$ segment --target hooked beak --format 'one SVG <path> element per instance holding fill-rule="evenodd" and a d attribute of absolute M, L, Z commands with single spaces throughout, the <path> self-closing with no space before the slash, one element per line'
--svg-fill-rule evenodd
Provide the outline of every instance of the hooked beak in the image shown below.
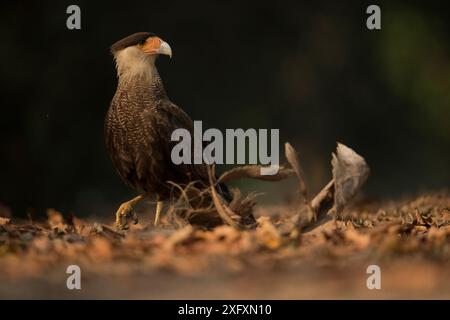
<path fill-rule="evenodd" d="M 143 44 L 142 49 L 142 51 L 147 54 L 152 55 L 168 55 L 171 59 L 172 55 L 172 51 L 169 45 L 169 44 L 157 37 L 151 37 L 147 39 L 147 41 Z"/>
<path fill-rule="evenodd" d="M 159 54 L 168 55 L 171 59 L 172 57 L 172 50 L 168 43 L 163 41 L 162 41 L 160 45 L 160 47 L 158 51 Z"/>

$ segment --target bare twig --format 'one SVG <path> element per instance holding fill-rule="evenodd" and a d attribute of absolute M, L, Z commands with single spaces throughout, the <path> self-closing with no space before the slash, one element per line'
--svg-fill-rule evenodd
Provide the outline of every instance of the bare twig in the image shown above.
<path fill-rule="evenodd" d="M 295 173 L 298 179 L 299 183 L 299 189 L 303 196 L 303 199 L 305 204 L 309 204 L 309 198 L 302 171 L 298 157 L 296 152 L 289 142 L 288 142 L 286 143 L 285 144 L 285 154 L 287 159 Z"/>
<path fill-rule="evenodd" d="M 334 205 L 334 180 L 331 180 L 313 199 L 310 204 L 310 206 L 314 212 L 316 217 L 315 220 L 306 221 L 298 219 L 300 229 L 305 232 L 309 231 L 323 224 L 332 218 L 328 214 Z"/>
<path fill-rule="evenodd" d="M 223 205 L 217 194 L 215 187 L 215 183 L 213 179 L 214 176 L 215 178 L 214 166 L 209 166 L 208 169 L 208 173 L 210 185 L 211 193 L 213 201 L 218 213 L 224 222 L 225 223 L 233 227 L 238 229 L 239 228 L 238 224 L 231 218 L 232 211 L 230 215 L 229 213 L 229 208 Z"/>
<path fill-rule="evenodd" d="M 237 180 L 247 178 L 262 180 L 267 181 L 279 181 L 296 175 L 293 169 L 280 166 L 277 174 L 273 175 L 261 175 L 261 169 L 264 166 L 256 165 L 248 165 L 234 168 L 222 174 L 218 180 L 218 182 L 228 182 L 233 180 Z"/>

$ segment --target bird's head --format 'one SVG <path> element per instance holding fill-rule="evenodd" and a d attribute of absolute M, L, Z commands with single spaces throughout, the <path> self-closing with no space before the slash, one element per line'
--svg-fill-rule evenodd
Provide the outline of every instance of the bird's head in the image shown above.
<path fill-rule="evenodd" d="M 167 55 L 172 58 L 172 50 L 168 43 L 167 43 L 152 33 L 146 32 L 138 32 L 118 41 L 111 46 L 111 52 L 115 59 L 119 75 L 119 76 L 125 73 L 136 74 L 134 73 L 140 74 L 148 72 L 149 67 L 153 67 L 156 58 L 160 55 Z"/>

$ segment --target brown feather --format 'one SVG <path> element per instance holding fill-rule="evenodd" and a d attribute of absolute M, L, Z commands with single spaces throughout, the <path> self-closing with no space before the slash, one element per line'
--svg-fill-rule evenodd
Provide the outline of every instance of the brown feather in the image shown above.
<path fill-rule="evenodd" d="M 169 196 L 172 187 L 166 181 L 172 181 L 180 185 L 185 185 L 192 181 L 198 181 L 208 186 L 208 178 L 206 165 L 196 165 L 190 164 L 174 165 L 171 159 L 171 150 L 175 143 L 171 141 L 172 132 L 178 128 L 188 129 L 193 137 L 193 122 L 185 112 L 170 101 L 166 94 L 160 77 L 156 74 L 149 85 L 137 78 L 133 78 L 119 81 L 119 85 L 107 114 L 105 124 L 105 133 L 106 145 L 112 160 L 119 174 L 125 182 L 136 189 L 140 189 L 150 194 L 157 194 L 163 199 Z"/>

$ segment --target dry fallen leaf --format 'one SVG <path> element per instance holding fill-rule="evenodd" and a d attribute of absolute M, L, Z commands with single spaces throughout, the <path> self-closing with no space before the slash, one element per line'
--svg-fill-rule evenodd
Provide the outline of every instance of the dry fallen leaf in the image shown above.
<path fill-rule="evenodd" d="M 369 246 L 370 242 L 370 237 L 368 234 L 364 234 L 359 232 L 354 229 L 350 229 L 346 231 L 345 235 L 346 239 L 350 241 L 360 250 L 365 249 Z"/>
<path fill-rule="evenodd" d="M 282 244 L 282 239 L 280 234 L 277 229 L 272 223 L 268 217 L 260 217 L 258 220 L 259 225 L 256 231 L 256 235 L 258 242 L 265 246 L 267 248 L 273 250 L 277 249 Z"/>
<path fill-rule="evenodd" d="M 365 159 L 348 147 L 338 142 L 336 153 L 332 154 L 332 169 L 335 188 L 334 197 L 334 204 L 336 213 L 340 213 L 347 204 L 361 188 L 367 179 L 370 171 Z"/>
<path fill-rule="evenodd" d="M 171 235 L 166 241 L 164 244 L 164 249 L 169 251 L 173 250 L 174 247 L 190 238 L 192 235 L 194 231 L 193 227 L 190 225 L 188 225 L 183 228 L 178 230 Z"/>
<path fill-rule="evenodd" d="M 1 217 L 0 218 L 0 225 L 4 225 L 12 223 L 11 222 L 11 220 L 9 218 Z"/>
<path fill-rule="evenodd" d="M 51 208 L 47 210 L 48 222 L 49 225 L 51 229 L 52 229 L 57 233 L 65 233 L 68 227 L 64 222 L 64 220 L 62 214 L 54 209 Z"/>
<path fill-rule="evenodd" d="M 113 252 L 111 242 L 106 239 L 98 237 L 94 238 L 93 238 L 87 250 L 88 256 L 95 261 L 102 260 L 107 260 L 111 259 Z"/>

